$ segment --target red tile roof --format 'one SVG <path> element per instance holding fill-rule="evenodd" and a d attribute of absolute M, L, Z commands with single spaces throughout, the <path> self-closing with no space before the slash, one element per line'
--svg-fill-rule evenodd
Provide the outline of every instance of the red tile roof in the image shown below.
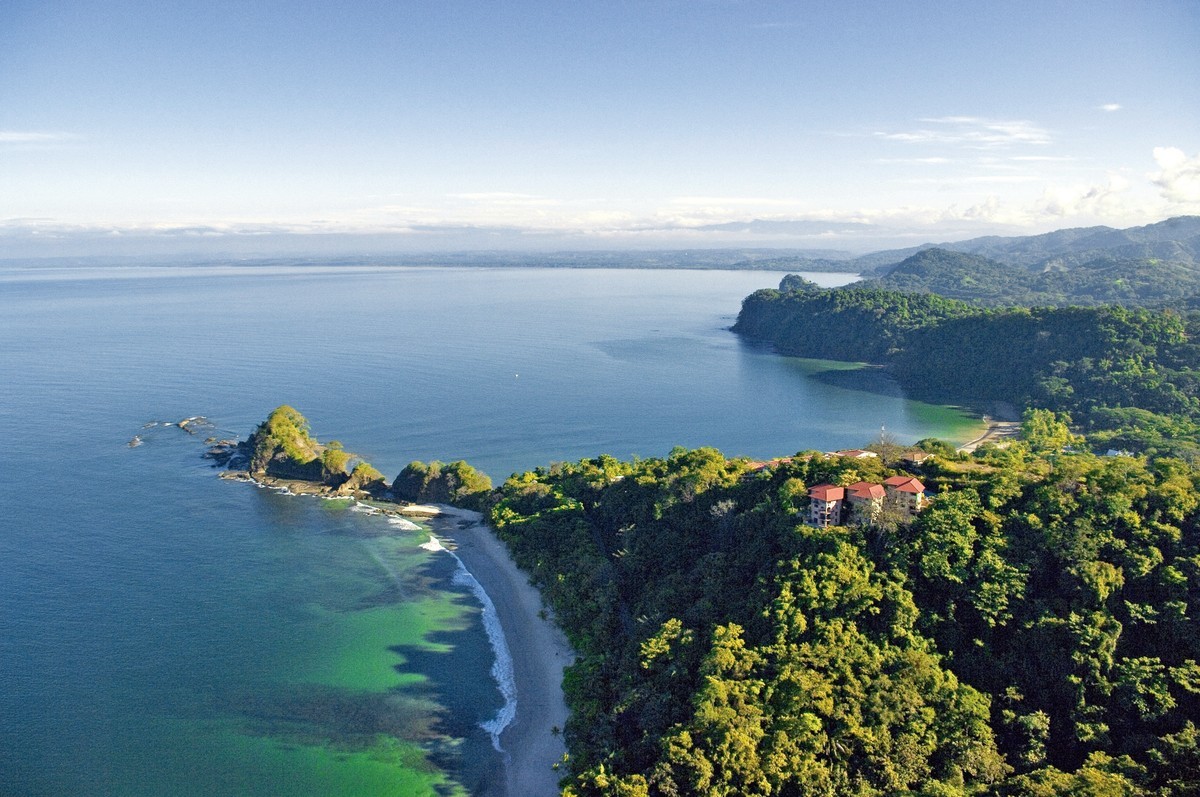
<path fill-rule="evenodd" d="M 924 486 L 916 477 L 907 476 L 893 476 L 884 481 L 884 486 L 889 486 L 900 492 L 918 493 L 922 493 L 926 490 Z"/>
<path fill-rule="evenodd" d="M 823 501 L 843 500 L 845 496 L 845 488 L 838 486 L 827 484 L 822 484 L 810 487 L 808 493 L 811 498 Z"/>
<path fill-rule="evenodd" d="M 860 482 L 851 485 L 846 489 L 851 496 L 867 500 L 885 497 L 886 491 L 883 485 L 869 482 Z"/>

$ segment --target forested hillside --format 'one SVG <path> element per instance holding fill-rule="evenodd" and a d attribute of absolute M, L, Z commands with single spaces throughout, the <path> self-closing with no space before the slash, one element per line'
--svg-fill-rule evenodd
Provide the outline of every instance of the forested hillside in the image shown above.
<path fill-rule="evenodd" d="M 630 463 L 603 457 L 513 476 L 498 490 L 491 520 L 547 598 L 580 656 L 565 680 L 571 714 L 568 795 L 1158 795 L 1194 795 L 1200 780 L 1200 737 L 1191 721 L 1200 716 L 1200 471 L 1183 462 L 1062 453 L 1070 434 L 1050 413 L 1032 413 L 1026 427 L 1029 441 L 960 456 L 939 445 L 919 475 L 938 495 L 916 521 L 819 530 L 802 524 L 809 485 L 879 479 L 895 471 L 893 462 L 804 455 L 763 468 L 704 449 Z"/>
<path fill-rule="evenodd" d="M 913 255 L 872 281 L 884 288 L 907 291 L 928 292 L 985 305 L 1089 305 L 1112 304 L 1158 307 L 1194 302 L 1200 290 L 1200 269 L 1190 256 L 1185 260 L 1168 260 L 1152 257 L 1141 258 L 1103 253 L 1071 265 L 1059 258 L 1034 268 L 1004 264 L 980 255 L 930 248 Z"/>
<path fill-rule="evenodd" d="M 762 290 L 746 298 L 734 330 L 748 337 L 771 342 L 783 354 L 884 364 L 909 395 L 947 403 L 981 404 L 992 400 L 1066 413 L 1097 447 L 1196 456 L 1200 451 L 1200 349 L 1194 341 L 1200 330 L 1200 314 L 1115 307 L 1026 308 L 1012 307 L 987 309 L 934 295 L 889 291 L 863 284 L 826 291 L 796 278 L 787 278 L 784 291 Z"/>
<path fill-rule="evenodd" d="M 1200 265 L 1200 216 L 1179 216 L 1145 226 L 1119 229 L 1102 226 L 1086 228 L 1070 228 L 1037 235 L 1010 237 L 990 236 L 942 245 L 946 249 L 978 255 L 1010 265 L 1021 266 L 1037 270 L 1049 267 L 1071 268 L 1099 258 L 1172 262 L 1195 266 Z"/>
<path fill-rule="evenodd" d="M 860 273 L 877 287 L 912 292 L 928 292 L 985 305 L 1088 305 L 1111 304 L 1154 307 L 1200 307 L 1200 216 L 1183 216 L 1140 227 L 1121 230 L 1105 227 L 1065 229 L 1039 235 L 1011 237 L 994 236 L 872 253 L 856 257 L 781 256 L 764 262 L 780 269 L 799 271 L 843 271 Z"/>

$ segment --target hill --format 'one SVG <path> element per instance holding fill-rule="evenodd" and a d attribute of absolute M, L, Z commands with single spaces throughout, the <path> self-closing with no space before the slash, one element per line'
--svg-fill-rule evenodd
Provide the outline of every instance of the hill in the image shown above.
<path fill-rule="evenodd" d="M 878 252 L 854 258 L 775 259 L 775 266 L 800 270 L 854 270 L 887 289 L 933 293 L 985 305 L 1086 305 L 1115 304 L 1152 307 L 1200 305 L 1200 216 L 1185 216 L 1141 227 L 1120 230 L 1102 226 L 1061 230 L 1034 236 L 1010 237 L 990 236 L 963 241 Z"/>
<path fill-rule="evenodd" d="M 1200 334 L 1200 314 L 1113 306 L 1052 308 L 1022 307 L 985 308 L 937 295 L 884 290 L 868 282 L 827 291 L 791 278 L 784 280 L 785 291 L 761 290 L 745 299 L 734 332 L 771 343 L 782 353 L 808 357 L 872 363 L 885 366 L 909 395 L 942 403 L 984 404 L 996 400 L 1068 414 L 1097 446 L 1200 457 L 1200 347 L 1194 342 Z M 941 259 L 934 258 L 931 265 L 941 268 Z"/>
<path fill-rule="evenodd" d="M 1033 270 L 1060 267 L 1069 268 L 1099 259 L 1139 259 L 1158 260 L 1196 266 L 1200 257 L 1200 216 L 1183 216 L 1144 226 L 1121 230 L 1103 226 L 1066 229 L 1040 235 L 1013 238 L 985 237 L 941 246 L 956 251 L 981 255 L 1007 264 L 1024 266 Z"/>
<path fill-rule="evenodd" d="M 1200 262 L 1200 216 L 1180 216 L 1145 226 L 1122 229 L 1100 226 L 1084 228 L 1069 228 L 1032 236 L 988 236 L 955 242 L 931 243 L 912 248 L 882 251 L 844 260 L 846 264 L 872 276 L 885 274 L 902 261 L 923 249 L 936 248 L 981 256 L 1009 266 L 1018 266 L 1034 271 L 1074 266 L 1100 259 L 1153 259 L 1197 266 Z"/>
<path fill-rule="evenodd" d="M 1025 425 L 1028 440 L 968 456 L 945 452 L 928 460 L 916 474 L 938 494 L 914 520 L 825 529 L 806 524 L 810 487 L 910 475 L 883 458 L 854 459 L 807 452 L 769 465 L 726 458 L 712 449 L 674 450 L 668 458 L 621 462 L 606 456 L 515 475 L 495 492 L 491 521 L 552 607 L 580 657 L 564 676 L 569 707 L 566 797 L 792 795 L 1041 797 L 1051 795 L 1194 796 L 1200 740 L 1194 722 L 1200 707 L 1200 637 L 1196 614 L 1200 593 L 1199 470 L 1182 462 L 1067 453 L 1035 416 Z"/>
<path fill-rule="evenodd" d="M 888 289 L 933 293 L 985 305 L 1091 305 L 1112 304 L 1159 307 L 1193 305 L 1200 294 L 1200 266 L 1195 265 L 1190 255 L 1171 261 L 1103 254 L 1068 265 L 1063 257 L 1055 258 L 1053 264 L 1042 264 L 1037 270 L 1004 263 L 982 255 L 931 247 L 912 255 L 872 281 Z"/>

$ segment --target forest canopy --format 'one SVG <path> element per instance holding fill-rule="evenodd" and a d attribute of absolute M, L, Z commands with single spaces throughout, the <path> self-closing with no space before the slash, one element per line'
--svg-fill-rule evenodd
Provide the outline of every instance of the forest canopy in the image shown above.
<path fill-rule="evenodd" d="M 580 657 L 564 678 L 571 716 L 566 732 L 571 755 L 567 795 L 1160 795 L 1194 794 L 1200 779 L 1200 740 L 1193 722 L 1200 713 L 1200 498 L 1200 470 L 1182 461 L 1070 453 L 1052 416 L 1028 419 L 1041 453 L 1025 442 L 929 458 L 916 472 L 935 494 L 930 507 L 908 523 L 816 529 L 804 524 L 807 485 L 848 484 L 900 472 L 889 463 L 804 453 L 765 467 L 703 449 L 629 463 L 602 456 L 513 476 L 495 492 L 491 520 L 554 609 Z"/>
<path fill-rule="evenodd" d="M 734 330 L 750 338 L 771 342 L 782 354 L 882 364 L 910 396 L 945 403 L 981 404 L 998 401 L 1064 413 L 1086 435 L 1094 447 L 1196 457 L 1200 448 L 1200 347 L 1195 342 L 1200 331 L 1200 313 L 1110 306 L 1051 308 L 985 308 L 931 294 L 890 291 L 866 284 L 823 290 L 797 277 L 787 277 L 779 290 L 761 290 L 746 298 Z"/>

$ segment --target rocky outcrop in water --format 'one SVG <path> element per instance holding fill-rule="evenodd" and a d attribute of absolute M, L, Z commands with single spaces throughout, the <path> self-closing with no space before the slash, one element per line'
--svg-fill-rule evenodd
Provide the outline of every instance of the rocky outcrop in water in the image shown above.
<path fill-rule="evenodd" d="M 311 435 L 308 421 L 295 409 L 286 404 L 274 410 L 246 441 L 240 444 L 230 458 L 244 460 L 247 473 L 253 478 L 312 483 L 330 492 L 343 495 L 369 494 L 384 495 L 389 488 L 381 473 L 359 457 L 347 451 L 336 441 L 322 444 Z M 224 447 L 215 447 L 209 451 L 215 460 L 228 452 Z"/>

